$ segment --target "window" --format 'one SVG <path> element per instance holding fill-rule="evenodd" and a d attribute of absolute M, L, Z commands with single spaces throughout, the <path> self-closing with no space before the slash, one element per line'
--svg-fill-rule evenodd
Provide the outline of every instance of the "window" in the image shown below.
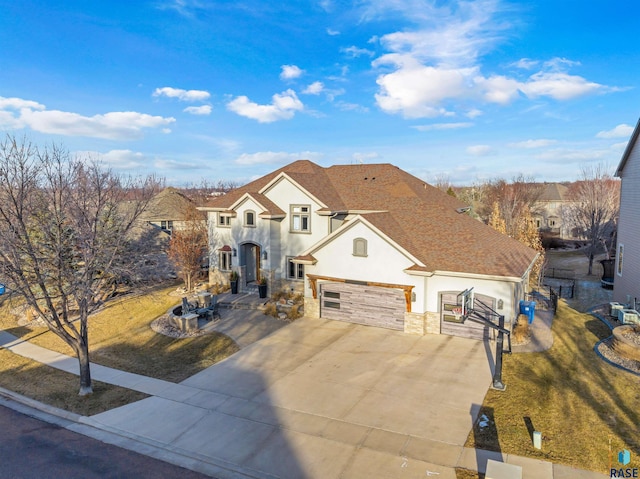
<path fill-rule="evenodd" d="M 353 241 L 353 255 L 355 256 L 366 257 L 367 255 L 367 240 L 363 238 L 355 238 Z"/>
<path fill-rule="evenodd" d="M 623 243 L 618 245 L 617 262 L 617 274 L 622 277 L 623 261 L 623 253 L 624 247 Z"/>
<path fill-rule="evenodd" d="M 161 229 L 166 230 L 172 230 L 173 228 L 173 221 L 171 220 L 162 220 L 161 223 Z"/>
<path fill-rule="evenodd" d="M 219 251 L 219 269 L 222 271 L 230 271 L 232 268 L 232 252 L 228 246 Z"/>
<path fill-rule="evenodd" d="M 291 218 L 290 223 L 290 232 L 310 232 L 310 205 L 291 205 L 290 209 L 290 213 Z"/>
<path fill-rule="evenodd" d="M 549 226 L 551 227 L 555 227 L 556 225 L 556 221 L 554 219 L 550 219 L 549 222 Z"/>
<path fill-rule="evenodd" d="M 294 257 L 290 257 L 286 259 L 288 263 L 287 272 L 287 278 L 295 280 L 304 280 L 304 265 L 300 264 L 297 264 L 292 261 Z"/>
<path fill-rule="evenodd" d="M 245 212 L 244 217 L 244 225 L 247 227 L 254 227 L 256 226 L 255 221 L 255 212 L 251 210 L 249 210 Z"/>
<path fill-rule="evenodd" d="M 220 212 L 218 215 L 218 225 L 221 227 L 230 227 L 231 221 L 231 216 L 226 215 L 222 215 Z"/>

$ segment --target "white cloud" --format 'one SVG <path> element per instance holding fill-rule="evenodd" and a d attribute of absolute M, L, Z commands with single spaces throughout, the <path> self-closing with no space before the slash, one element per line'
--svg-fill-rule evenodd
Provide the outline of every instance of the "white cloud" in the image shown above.
<path fill-rule="evenodd" d="M 0 97 L 0 110 L 12 109 L 19 110 L 25 108 L 33 110 L 44 110 L 47 108 L 45 106 L 37 102 L 13 97 L 14 98 L 10 98 Z"/>
<path fill-rule="evenodd" d="M 340 32 L 336 30 L 330 29 L 332 28 L 327 28 L 326 30 L 327 34 L 331 36 L 335 36 L 340 35 Z"/>
<path fill-rule="evenodd" d="M 130 169 L 142 166 L 146 164 L 146 157 L 141 153 L 126 149 L 124 150 L 113 150 L 101 155 L 101 159 L 110 166 L 117 169 Z"/>
<path fill-rule="evenodd" d="M 324 85 L 321 81 L 316 81 L 307 86 L 302 92 L 302 93 L 306 94 L 317 95 L 321 93 L 324 89 Z"/>
<path fill-rule="evenodd" d="M 488 78 L 477 76 L 474 80 L 474 84 L 478 87 L 479 91 L 484 99 L 489 102 L 504 105 L 509 103 L 519 96 L 520 88 L 521 84 L 517 80 L 503 76 L 496 75 Z"/>
<path fill-rule="evenodd" d="M 206 91 L 198 90 L 190 90 L 178 89 L 170 87 L 164 87 L 162 88 L 156 88 L 152 95 L 155 97 L 161 97 L 176 98 L 181 101 L 193 102 L 198 101 L 204 101 L 210 98 L 210 93 Z"/>
<path fill-rule="evenodd" d="M 355 46 L 351 46 L 349 47 L 343 48 L 342 47 L 340 51 L 348 55 L 353 58 L 357 58 L 364 55 L 371 57 L 375 56 L 375 52 L 367 49 L 359 48 Z"/>
<path fill-rule="evenodd" d="M 202 106 L 195 107 L 197 106 L 192 106 L 186 107 L 183 111 L 190 114 L 197 115 L 208 115 L 212 112 L 212 107 L 209 105 L 202 105 Z"/>
<path fill-rule="evenodd" d="M 143 134 L 143 130 L 148 129 L 163 128 L 168 132 L 167 126 L 176 121 L 171 117 L 164 117 L 135 112 L 110 112 L 89 117 L 75 113 L 56 110 L 48 110 L 42 105 L 36 102 L 14 98 L 10 99 L 0 98 L 0 127 L 13 129 L 28 128 L 42 133 L 99 138 L 114 140 L 140 138 Z M 13 111 L 16 107 L 19 111 Z"/>
<path fill-rule="evenodd" d="M 482 115 L 483 113 L 481 110 L 477 109 L 471 109 L 464 115 L 471 119 L 473 119 Z"/>
<path fill-rule="evenodd" d="M 567 100 L 603 89 L 603 85 L 588 81 L 582 77 L 560 72 L 543 72 L 541 71 L 531 76 L 527 83 L 521 84 L 520 89 L 529 97 L 534 98 L 542 96 L 548 96 L 557 100 Z"/>
<path fill-rule="evenodd" d="M 528 70 L 532 69 L 538 65 L 539 61 L 526 58 L 523 58 L 511 64 L 511 65 L 518 68 Z"/>
<path fill-rule="evenodd" d="M 445 130 L 455 129 L 466 128 L 473 126 L 473 123 L 469 122 L 459 122 L 455 123 L 438 123 L 426 125 L 418 125 L 411 127 L 419 131 Z"/>
<path fill-rule="evenodd" d="M 630 137 L 633 132 L 633 127 L 629 125 L 624 124 L 620 124 L 611 130 L 597 132 L 596 137 L 599 138 L 603 138 L 607 139 L 614 138 L 626 138 Z"/>
<path fill-rule="evenodd" d="M 322 154 L 315 152 L 311 152 L 309 151 L 296 153 L 278 152 L 267 151 L 265 152 L 259 152 L 251 154 L 246 153 L 239 156 L 234 162 L 241 165 L 272 164 L 286 164 L 301 159 L 317 160 L 321 158 Z"/>
<path fill-rule="evenodd" d="M 395 72 L 379 76 L 376 81 L 380 87 L 380 91 L 375 96 L 378 106 L 388 113 L 401 113 L 407 118 L 433 117 L 444 115 L 447 111 L 439 105 L 446 99 L 464 97 L 467 93 L 467 79 L 474 70 L 437 68 L 420 64 L 415 58 L 407 55 L 390 54 L 382 57 L 374 62 L 374 66 L 391 65 L 398 67 Z"/>
<path fill-rule="evenodd" d="M 506 105 L 518 99 L 547 97 L 562 101 L 585 95 L 617 90 L 569 73 L 565 70 L 580 64 L 565 58 L 553 58 L 545 62 L 523 58 L 509 66 L 530 70 L 536 67 L 540 70 L 527 77 L 519 77 L 497 73 L 485 74 L 481 73 L 481 58 L 491 51 L 513 25 L 503 14 L 505 8 L 499 0 L 480 0 L 471 2 L 444 2 L 408 1 L 396 0 L 388 2 L 366 2 L 365 19 L 382 18 L 389 10 L 402 15 L 415 24 L 416 28 L 386 34 L 379 39 L 380 45 L 388 51 L 371 63 L 374 68 L 383 70 L 377 77 L 378 91 L 375 97 L 379 107 L 387 113 L 400 114 L 407 118 L 431 118 L 449 114 L 460 104 L 468 105 L 471 100 Z"/>
<path fill-rule="evenodd" d="M 369 161 L 377 159 L 380 157 L 379 153 L 375 152 L 371 152 L 365 153 L 357 152 L 352 155 L 354 160 L 358 162 L 359 163 L 365 163 Z"/>
<path fill-rule="evenodd" d="M 521 141 L 519 142 L 509 143 L 508 146 L 516 148 L 532 149 L 545 147 L 556 143 L 556 140 L 546 139 L 538 139 L 534 140 L 530 139 L 530 140 Z"/>
<path fill-rule="evenodd" d="M 280 78 L 283 80 L 290 80 L 298 78 L 305 72 L 296 65 L 281 65 L 281 71 Z"/>
<path fill-rule="evenodd" d="M 361 113 L 368 113 L 370 109 L 364 106 L 354 103 L 339 101 L 335 103 L 337 108 L 343 111 L 353 111 Z"/>
<path fill-rule="evenodd" d="M 201 168 L 201 166 L 196 164 L 183 161 L 174 160 L 170 159 L 156 158 L 153 162 L 153 164 L 156 169 L 167 170 L 195 170 Z"/>
<path fill-rule="evenodd" d="M 551 149 L 536 155 L 536 159 L 538 159 L 553 163 L 559 163 L 569 161 L 576 163 L 595 161 L 605 161 L 611 158 L 612 150 L 610 149 L 595 149 L 593 148 L 583 149 L 557 148 L 555 149 Z"/>
<path fill-rule="evenodd" d="M 492 148 L 488 145 L 474 145 L 466 148 L 467 153 L 476 156 L 486 156 L 492 153 L 493 152 Z"/>
<path fill-rule="evenodd" d="M 304 106 L 293 90 L 289 89 L 279 94 L 273 95 L 271 104 L 266 105 L 262 105 L 252 102 L 245 96 L 238 96 L 227 104 L 228 109 L 242 116 L 256 120 L 261 123 L 269 123 L 280 120 L 291 119 L 295 114 L 295 112 L 303 110 Z"/>

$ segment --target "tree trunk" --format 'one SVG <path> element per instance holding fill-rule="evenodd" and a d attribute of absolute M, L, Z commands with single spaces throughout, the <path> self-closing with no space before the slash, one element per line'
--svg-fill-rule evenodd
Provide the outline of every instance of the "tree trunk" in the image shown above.
<path fill-rule="evenodd" d="M 592 271 L 594 258 L 594 254 L 593 247 L 592 247 L 589 253 L 588 271 L 588 275 L 590 276 L 592 275 Z"/>
<path fill-rule="evenodd" d="M 80 383 L 80 388 L 79 395 L 82 396 L 88 395 L 93 393 L 91 376 L 90 369 L 90 363 L 88 349 L 88 345 L 85 341 L 85 343 L 81 344 L 77 351 L 78 361 L 79 361 Z"/>

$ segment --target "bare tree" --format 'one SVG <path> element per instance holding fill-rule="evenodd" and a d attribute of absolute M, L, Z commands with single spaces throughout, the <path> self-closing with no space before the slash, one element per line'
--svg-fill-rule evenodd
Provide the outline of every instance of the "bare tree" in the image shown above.
<path fill-rule="evenodd" d="M 51 330 L 74 350 L 79 362 L 80 376 L 80 395 L 92 394 L 88 337 L 88 315 L 100 306 L 105 291 L 120 277 L 131 274 L 131 261 L 124 258 L 131 244 L 127 234 L 155 191 L 157 182 L 151 177 L 137 180 L 121 178 L 92 161 L 84 162 L 79 158 L 70 158 L 68 152 L 56 145 L 40 150 L 25 140 L 19 142 L 9 136 L 0 145 L 0 271 L 8 281 L 9 285 L 44 321 Z"/>
<path fill-rule="evenodd" d="M 608 237 L 612 237 L 615 231 L 619 210 L 620 182 L 611 176 L 604 165 L 600 164 L 594 166 L 582 166 L 580 180 L 569 186 L 568 197 L 571 201 L 564 211 L 581 236 L 587 239 L 589 245 L 586 251 L 589 258 L 588 274 L 591 275 L 594 257 L 602 243 Z"/>
<path fill-rule="evenodd" d="M 235 181 L 219 180 L 215 183 L 203 178 L 199 185 L 193 184 L 189 184 L 182 188 L 181 190 L 183 194 L 200 206 L 213 197 L 223 195 L 235 189 L 239 186 Z"/>
<path fill-rule="evenodd" d="M 169 245 L 168 256 L 180 274 L 185 284 L 185 288 L 190 292 L 193 288 L 193 281 L 201 271 L 203 260 L 206 256 L 208 252 L 208 242 L 207 225 L 202 213 L 195 208 L 195 206 L 186 212 L 184 222 L 180 228 L 174 228 Z"/>
<path fill-rule="evenodd" d="M 489 182 L 484 185 L 483 200 L 484 207 L 480 212 L 481 217 L 488 219 L 492 212 L 496 203 L 503 219 L 505 223 L 506 231 L 509 236 L 516 237 L 519 226 L 519 220 L 527 209 L 533 213 L 535 203 L 538 199 L 542 190 L 541 186 L 532 180 L 521 175 L 516 177 L 509 183 L 503 179 L 500 179 Z"/>

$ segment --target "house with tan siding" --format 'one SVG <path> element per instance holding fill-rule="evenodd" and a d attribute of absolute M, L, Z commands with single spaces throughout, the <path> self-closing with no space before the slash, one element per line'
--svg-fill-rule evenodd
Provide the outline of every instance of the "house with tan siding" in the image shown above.
<path fill-rule="evenodd" d="M 614 301 L 626 304 L 632 307 L 640 307 L 640 146 L 637 139 L 640 135 L 640 121 L 639 121 L 626 148 L 616 172 L 615 176 L 621 178 L 620 207 L 618 225 L 613 297 Z"/>
<path fill-rule="evenodd" d="M 272 291 L 283 288 L 297 290 L 305 295 L 305 315 L 401 330 L 414 334 L 439 333 L 484 338 L 492 333 L 485 325 L 468 320 L 462 324 L 456 302 L 458 294 L 473 287 L 476 299 L 502 314 L 508 322 L 517 318 L 519 301 L 525 298 L 530 270 L 537 256 L 536 251 L 470 217 L 465 204 L 391 164 L 336 165 L 326 168 L 301 159 L 199 207 L 208 214 L 210 245 L 210 282 L 221 282 L 233 270 L 239 272 L 241 288 L 265 276 Z"/>

